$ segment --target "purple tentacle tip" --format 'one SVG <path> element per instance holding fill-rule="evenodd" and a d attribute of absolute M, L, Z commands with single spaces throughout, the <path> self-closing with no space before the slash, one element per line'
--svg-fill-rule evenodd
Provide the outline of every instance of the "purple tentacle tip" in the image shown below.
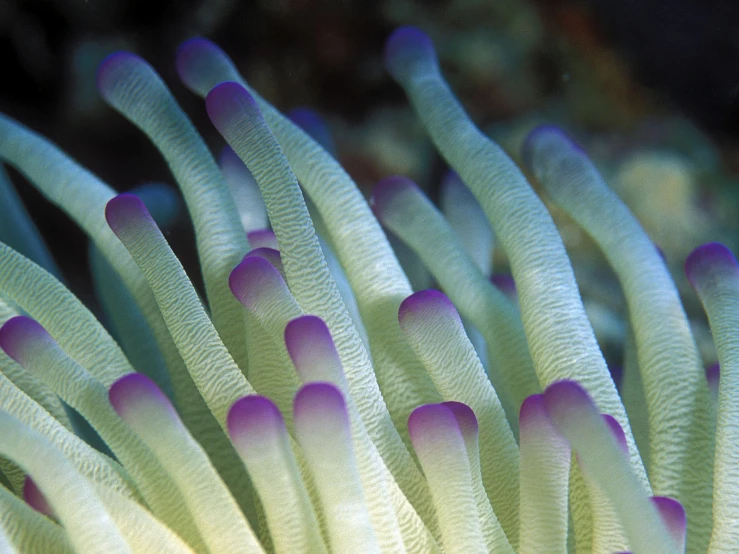
<path fill-rule="evenodd" d="M 258 256 L 246 256 L 239 265 L 236 266 L 229 276 L 229 285 L 230 289 L 236 298 L 246 306 L 250 306 L 258 291 L 267 284 L 283 281 L 279 272 L 270 262 L 263 258 Z"/>
<path fill-rule="evenodd" d="M 511 298 L 515 298 L 516 294 L 516 287 L 514 279 L 511 275 L 503 274 L 496 274 L 490 277 L 490 282 L 508 297 Z"/>
<path fill-rule="evenodd" d="M 290 356 L 293 360 L 300 358 L 301 353 L 307 350 L 313 350 L 315 345 L 318 344 L 333 347 L 333 341 L 329 329 L 323 320 L 319 317 L 312 315 L 304 315 L 289 321 L 285 329 L 284 336 L 287 349 Z"/>
<path fill-rule="evenodd" d="M 433 43 L 427 34 L 415 27 L 409 26 L 402 26 L 395 30 L 389 37 L 386 42 L 384 53 L 385 66 L 395 78 L 399 78 L 404 73 L 408 66 L 418 59 L 426 57 L 435 60 L 436 55 Z"/>
<path fill-rule="evenodd" d="M 628 446 L 625 434 L 622 427 L 615 418 L 607 414 L 603 414 L 602 417 L 609 429 L 611 433 L 614 437 L 622 450 L 626 453 L 628 453 Z"/>
<path fill-rule="evenodd" d="M 580 146 L 562 129 L 554 125 L 544 124 L 546 125 L 540 125 L 531 130 L 525 139 L 522 146 L 521 152 L 524 165 L 531 170 L 533 168 L 534 156 L 536 153 L 537 142 L 541 139 L 546 139 L 547 136 L 565 140 L 572 148 L 579 152 L 583 152 Z"/>
<path fill-rule="evenodd" d="M 418 407 L 411 412 L 408 421 L 408 428 L 410 439 L 416 449 L 423 446 L 426 441 L 436 436 L 440 433 L 444 434 L 450 430 L 455 430 L 461 433 L 461 429 L 453 412 L 448 407 L 443 404 L 427 404 Z"/>
<path fill-rule="evenodd" d="M 284 421 L 276 405 L 268 398 L 258 395 L 249 395 L 238 400 L 231 406 L 227 418 L 227 427 L 231 436 L 241 435 L 245 433 L 253 434 L 266 433 L 277 431 L 284 426 Z"/>
<path fill-rule="evenodd" d="M 316 382 L 307 384 L 301 387 L 297 393 L 294 400 L 294 412 L 296 420 L 305 417 L 329 415 L 331 417 L 341 417 L 343 421 L 348 422 L 348 415 L 344 398 L 341 392 L 337 387 L 330 383 L 322 382 Z"/>
<path fill-rule="evenodd" d="M 454 305 L 448 297 L 443 293 L 434 289 L 427 289 L 415 293 L 405 298 L 399 306 L 398 316 L 401 326 L 407 317 L 420 314 L 424 314 L 428 312 L 436 313 L 440 312 L 457 317 L 459 317 Z"/>
<path fill-rule="evenodd" d="M 258 247 L 260 248 L 255 248 L 247 253 L 245 257 L 259 257 L 266 260 L 279 271 L 281 270 L 283 266 L 280 253 L 278 250 L 267 247 Z"/>
<path fill-rule="evenodd" d="M 543 394 L 533 394 L 524 399 L 519 410 L 519 425 L 521 429 L 525 429 L 527 425 L 535 425 L 542 421 L 547 421 L 549 417 L 546 411 Z"/>
<path fill-rule="evenodd" d="M 171 413 L 176 414 L 169 400 L 159 388 L 154 381 L 145 375 L 140 373 L 130 373 L 120 378 L 111 385 L 108 392 L 109 401 L 118 415 L 125 418 L 130 408 L 141 401 L 148 403 L 154 402 L 168 407 Z"/>
<path fill-rule="evenodd" d="M 111 229 L 116 235 L 128 224 L 134 219 L 144 218 L 153 221 L 143 201 L 137 195 L 126 193 L 122 193 L 113 198 L 106 204 L 105 211 L 105 217 L 108 224 Z"/>
<path fill-rule="evenodd" d="M 25 316 L 17 316 L 9 319 L 5 323 L 0 329 L 0 348 L 10 357 L 18 363 L 22 364 L 24 360 L 24 352 L 29 341 L 36 341 L 45 339 L 51 341 L 53 340 L 39 323 L 33 319 Z"/>
<path fill-rule="evenodd" d="M 690 253 L 685 262 L 685 274 L 693 288 L 697 288 L 700 283 L 700 280 L 709 275 L 714 271 L 719 270 L 723 271 L 730 270 L 733 272 L 739 271 L 739 266 L 736 259 L 731 251 L 724 245 L 717 242 L 713 242 L 698 247 Z"/>
<path fill-rule="evenodd" d="M 576 382 L 569 380 L 562 380 L 549 385 L 543 393 L 544 399 L 544 404 L 550 417 L 555 424 L 561 424 L 568 420 L 572 416 L 582 412 L 582 409 L 598 411 L 593 401 L 585 389 Z"/>
<path fill-rule="evenodd" d="M 53 509 L 44 495 L 30 476 L 26 476 L 23 486 L 23 498 L 30 507 L 39 512 L 49 517 L 55 517 Z"/>
<path fill-rule="evenodd" d="M 720 364 L 717 362 L 709 365 L 705 368 L 705 375 L 709 388 L 717 394 L 720 380 Z"/>
<path fill-rule="evenodd" d="M 478 431 L 478 422 L 473 410 L 466 404 L 454 401 L 446 401 L 441 404 L 452 412 L 463 435 L 467 437 L 476 435 Z"/>
<path fill-rule="evenodd" d="M 279 250 L 279 246 L 274 232 L 270 229 L 257 229 L 247 233 L 248 240 L 252 248 L 256 248 L 265 247 Z"/>
<path fill-rule="evenodd" d="M 139 64 L 148 65 L 147 62 L 135 54 L 125 51 L 120 51 L 111 54 L 104 58 L 98 67 L 96 78 L 97 88 L 105 99 L 119 79 L 129 74 L 132 67 Z"/>
<path fill-rule="evenodd" d="M 373 189 L 370 201 L 373 211 L 379 219 L 390 208 L 400 193 L 408 191 L 421 191 L 418 187 L 412 180 L 402 176 L 390 176 L 379 181 Z"/>
<path fill-rule="evenodd" d="M 224 82 L 215 86 L 206 96 L 206 110 L 211 121 L 218 130 L 222 133 L 229 128 L 230 123 L 234 121 L 234 115 L 243 110 L 250 114 L 259 111 L 256 102 L 249 92 L 240 84 L 235 82 Z"/>
<path fill-rule="evenodd" d="M 194 37 L 183 42 L 177 49 L 175 60 L 176 70 L 181 80 L 187 85 L 190 77 L 193 71 L 197 71 L 197 69 L 204 60 L 202 55 L 212 52 L 220 52 L 220 48 L 209 40 L 199 37 Z"/>
<path fill-rule="evenodd" d="M 675 539 L 679 542 L 683 541 L 687 523 L 687 519 L 685 509 L 679 501 L 668 497 L 658 496 L 650 497 L 650 499 L 659 512 L 661 517 L 668 529 Z"/>

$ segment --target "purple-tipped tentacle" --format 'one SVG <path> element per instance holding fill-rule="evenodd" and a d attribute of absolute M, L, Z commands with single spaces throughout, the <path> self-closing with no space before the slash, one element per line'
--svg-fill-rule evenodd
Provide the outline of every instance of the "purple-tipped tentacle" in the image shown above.
<path fill-rule="evenodd" d="M 237 299 L 247 307 L 253 307 L 257 295 L 266 287 L 287 287 L 283 279 L 279 272 L 270 262 L 263 258 L 258 256 L 247 256 L 242 261 L 231 273 L 229 277 L 229 285 L 232 292 Z"/>
<path fill-rule="evenodd" d="M 261 436 L 272 436 L 284 430 L 284 421 L 278 408 L 270 399 L 259 395 L 249 395 L 237 400 L 230 409 L 227 418 L 227 426 L 231 437 L 242 439 L 247 436 L 250 442 L 258 442 Z"/>
<path fill-rule="evenodd" d="M 473 410 L 468 405 L 461 402 L 451 401 L 442 402 L 442 405 L 449 409 L 454 415 L 460 430 L 464 437 L 472 436 L 476 436 L 479 430 L 477 418 Z"/>
<path fill-rule="evenodd" d="M 283 266 L 280 253 L 278 250 L 267 247 L 258 247 L 260 248 L 255 248 L 247 253 L 245 257 L 258 257 L 267 261 L 282 273 Z"/>
<path fill-rule="evenodd" d="M 297 426 L 298 420 L 329 417 L 333 419 L 338 417 L 345 425 L 348 430 L 348 415 L 345 402 L 342 393 L 337 387 L 330 383 L 315 382 L 307 384 L 302 387 L 295 396 L 294 405 L 294 413 Z"/>
<path fill-rule="evenodd" d="M 616 419 L 611 416 L 607 414 L 603 414 L 602 417 L 614 437 L 621 448 L 625 453 L 628 453 L 628 446 L 625 434 L 621 426 Z"/>
<path fill-rule="evenodd" d="M 228 130 L 233 122 L 233 115 L 243 110 L 249 113 L 259 112 L 255 99 L 251 95 L 242 85 L 234 82 L 224 82 L 214 87 L 208 94 L 206 98 L 206 110 L 211 121 L 221 134 L 227 134 Z"/>
<path fill-rule="evenodd" d="M 390 208 L 396 200 L 399 194 L 408 191 L 415 191 L 420 190 L 416 184 L 408 178 L 403 176 L 395 175 L 380 180 L 374 187 L 370 201 L 373 211 L 379 219 L 382 219 L 382 215 Z"/>
<path fill-rule="evenodd" d="M 107 393 L 111 404 L 118 415 L 125 419 L 140 406 L 154 404 L 163 408 L 173 416 L 178 417 L 175 410 L 167 396 L 160 390 L 156 383 L 144 374 L 136 373 L 131 373 L 122 377 L 113 383 Z"/>
<path fill-rule="evenodd" d="M 435 314 L 439 313 L 459 319 L 459 315 L 454 305 L 448 297 L 443 293 L 434 289 L 427 289 L 413 294 L 404 299 L 400 305 L 398 315 L 401 325 L 406 318 L 416 316 L 423 314 L 431 317 Z"/>
<path fill-rule="evenodd" d="M 206 69 L 208 63 L 214 54 L 226 57 L 224 52 L 215 44 L 207 39 L 199 37 L 195 37 L 187 40 L 180 45 L 177 50 L 175 60 L 176 69 L 179 77 L 186 87 L 192 90 L 197 90 L 197 83 L 194 81 L 193 76 L 201 73 Z"/>
<path fill-rule="evenodd" d="M 523 428 L 530 426 L 539 426 L 540 422 L 549 420 L 544 402 L 544 398 L 543 394 L 535 394 L 527 397 L 523 402 L 519 410 L 519 427 L 524 433 Z"/>
<path fill-rule="evenodd" d="M 338 356 L 329 329 L 321 318 L 311 315 L 306 315 L 291 320 L 287 325 L 285 331 L 285 341 L 288 352 L 292 359 L 298 361 L 307 356 L 313 357 Z"/>
<path fill-rule="evenodd" d="M 28 505 L 35 510 L 51 518 L 55 518 L 56 517 L 53 509 L 42 492 L 30 476 L 26 476 L 23 485 L 23 498 Z"/>
<path fill-rule="evenodd" d="M 735 272 L 739 270 L 739 264 L 731 251 L 723 244 L 716 242 L 712 242 L 700 246 L 693 250 L 686 259 L 685 266 L 685 273 L 693 288 L 697 288 L 699 285 L 698 281 L 706 277 L 711 273 L 718 270 Z"/>
<path fill-rule="evenodd" d="M 138 220 L 144 219 L 153 221 L 150 214 L 143 201 L 137 195 L 126 193 L 122 193 L 111 199 L 107 204 L 105 210 L 105 214 L 106 220 L 112 231 L 117 234 L 123 230 L 129 225 Z"/>
<path fill-rule="evenodd" d="M 248 233 L 247 237 L 252 248 L 256 248 L 265 247 L 279 250 L 279 248 L 275 234 L 271 229 L 257 229 Z"/>
<path fill-rule="evenodd" d="M 546 410 L 553 422 L 557 425 L 566 420 L 572 415 L 584 410 L 598 411 L 592 399 L 585 389 L 575 381 L 567 380 L 562 380 L 549 385 L 543 393 Z"/>
<path fill-rule="evenodd" d="M 507 274 L 495 274 L 490 277 L 490 282 L 508 297 L 508 298 L 515 299 L 516 295 L 516 288 L 515 281 L 511 275 Z"/>
<path fill-rule="evenodd" d="M 669 532 L 677 543 L 680 551 L 684 550 L 686 536 L 687 516 L 685 509 L 679 501 L 668 497 L 656 496 L 649 498 L 657 509 Z"/>
<path fill-rule="evenodd" d="M 583 153 L 582 148 L 561 128 L 557 126 L 548 124 L 544 124 L 536 127 L 530 131 L 523 143 L 521 152 L 523 161 L 526 167 L 533 171 L 533 165 L 535 162 L 535 155 L 538 155 L 537 148 L 542 144 L 538 141 L 545 140 L 553 135 L 559 140 L 564 139 L 576 151 Z"/>
<path fill-rule="evenodd" d="M 427 404 L 417 407 L 410 415 L 408 421 L 409 436 L 416 449 L 423 448 L 427 442 L 433 441 L 439 433 L 444 433 L 455 430 L 461 432 L 455 416 L 451 409 L 443 404 Z"/>
<path fill-rule="evenodd" d="M 135 54 L 125 51 L 119 51 L 109 55 L 102 61 L 98 67 L 96 78 L 96 82 L 98 90 L 103 97 L 107 100 L 109 91 L 112 90 L 117 82 L 122 79 L 127 79 L 131 72 L 132 68 L 138 65 L 149 65 L 147 62 Z"/>
<path fill-rule="evenodd" d="M 48 333 L 38 322 L 31 318 L 24 316 L 15 316 L 6 321 L 4 325 L 0 328 L 0 348 L 10 357 L 23 366 L 25 360 L 25 356 L 28 348 L 32 348 L 34 343 L 41 341 L 47 342 L 54 342 Z"/>
<path fill-rule="evenodd" d="M 403 26 L 398 28 L 390 35 L 385 44 L 384 57 L 385 66 L 396 79 L 401 80 L 413 64 L 419 60 L 427 60 L 437 65 L 435 48 L 428 35 L 418 28 L 410 26 Z"/>

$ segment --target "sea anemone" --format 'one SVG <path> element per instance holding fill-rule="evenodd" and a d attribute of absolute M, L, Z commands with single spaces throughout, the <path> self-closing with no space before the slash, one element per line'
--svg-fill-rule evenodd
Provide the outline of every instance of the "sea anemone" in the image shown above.
<path fill-rule="evenodd" d="M 201 299 L 161 231 L 177 202 L 171 191 L 154 185 L 120 196 L 44 138 L 0 114 L 0 155 L 82 228 L 92 240 L 91 267 L 107 330 L 61 282 L 57 269 L 4 174 L 0 174 L 3 218 L 0 222 L 0 408 L 0 545 L 8 552 L 461 552 L 722 552 L 739 544 L 738 368 L 739 271 L 734 257 L 723 245 L 707 244 L 690 255 L 685 269 L 709 316 L 721 367 L 705 374 L 675 285 L 659 252 L 624 204 L 609 190 L 585 154 L 559 128 L 537 127 L 524 143 L 524 161 L 552 199 L 595 240 L 618 277 L 627 301 L 634 355 L 619 394 L 594 336 L 563 243 L 545 206 L 509 157 L 474 126 L 443 80 L 430 39 L 416 28 L 400 28 L 388 40 L 385 55 L 388 70 L 404 89 L 436 146 L 454 172 L 445 183 L 441 212 L 409 178 L 391 177 L 378 184 L 369 203 L 334 158 L 321 123 L 305 111 L 288 120 L 248 86 L 219 47 L 204 39 L 187 40 L 177 52 L 177 71 L 187 87 L 204 98 L 209 117 L 229 146 L 217 163 L 154 69 L 132 53 L 113 54 L 99 69 L 98 86 L 106 101 L 149 136 L 169 164 L 193 222 L 206 298 Z M 443 290 L 413 290 L 381 227 L 381 223 L 414 251 Z M 509 259 L 514 282 L 489 279 L 492 235 Z"/>

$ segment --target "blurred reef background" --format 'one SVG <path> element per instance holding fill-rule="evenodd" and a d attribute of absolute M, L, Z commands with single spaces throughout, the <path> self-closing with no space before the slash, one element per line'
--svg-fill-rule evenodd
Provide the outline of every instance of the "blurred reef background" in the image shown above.
<path fill-rule="evenodd" d="M 565 127 L 594 159 L 610 184 L 633 209 L 679 277 L 686 253 L 707 240 L 721 240 L 736 252 L 739 248 L 739 3 L 735 0 L 377 0 L 189 0 L 174 2 L 134 0 L 0 0 L 0 59 L 3 63 L 0 109 L 51 139 L 120 192 L 150 181 L 173 182 L 165 164 L 143 135 L 99 99 L 95 86 L 95 68 L 106 55 L 121 48 L 141 55 L 160 73 L 216 153 L 223 143 L 208 121 L 202 101 L 187 92 L 177 79 L 173 60 L 178 43 L 197 34 L 213 39 L 234 59 L 249 82 L 282 111 L 305 105 L 324 115 L 337 145 L 339 159 L 360 186 L 368 190 L 381 178 L 397 172 L 417 180 L 434 198 L 445 169 L 401 92 L 384 70 L 381 53 L 387 35 L 400 24 L 420 26 L 434 38 L 446 77 L 473 119 L 517 159 L 522 138 L 535 124 L 552 123 Z M 602 341 L 623 342 L 622 303 L 614 278 L 586 237 L 555 210 L 554 214 L 573 259 L 581 287 Z M 11 171 L 15 184 L 51 247 L 73 291 L 91 303 L 85 235 Z M 184 221 L 169 237 L 186 266 L 193 263 L 191 232 Z M 710 340 L 696 315 L 699 341 L 705 341 L 704 356 L 711 362 Z M 693 294 L 685 296 L 688 311 L 699 313 Z"/>

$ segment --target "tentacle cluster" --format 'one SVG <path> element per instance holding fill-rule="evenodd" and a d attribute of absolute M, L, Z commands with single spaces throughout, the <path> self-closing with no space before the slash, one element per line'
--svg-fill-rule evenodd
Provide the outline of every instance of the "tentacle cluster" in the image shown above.
<path fill-rule="evenodd" d="M 175 192 L 156 184 L 120 196 L 44 138 L 0 114 L 0 159 L 13 166 L 89 235 L 94 283 L 107 319 L 105 328 L 60 282 L 61 275 L 3 171 L 0 175 L 0 550 L 11 552 L 281 552 L 637 552 L 641 553 L 724 552 L 739 544 L 739 266 L 731 253 L 718 243 L 701 247 L 690 256 L 685 269 L 711 321 L 721 366 L 704 373 L 676 288 L 654 245 L 622 202 L 609 190 L 582 150 L 551 126 L 534 130 L 524 145 L 525 162 L 550 195 L 598 244 L 618 276 L 627 300 L 635 355 L 625 377 L 622 401 L 595 340 L 561 239 L 548 212 L 518 167 L 471 122 L 443 79 L 431 40 L 416 28 L 400 28 L 387 41 L 386 67 L 406 92 L 435 145 L 454 171 L 445 180 L 440 211 L 404 176 L 379 182 L 369 204 L 336 160 L 331 136 L 314 113 L 299 110 L 286 119 L 248 86 L 224 52 L 205 39 L 190 39 L 177 52 L 177 71 L 187 87 L 204 98 L 208 116 L 228 144 L 217 163 L 154 69 L 131 53 L 114 54 L 101 67 L 97 83 L 105 100 L 149 136 L 170 166 L 195 227 L 207 298 L 200 298 L 161 230 L 171 222 L 179 207 Z M 443 291 L 412 289 L 380 225 L 413 249 Z M 493 242 L 508 255 L 514 279 L 491 278 Z"/>

